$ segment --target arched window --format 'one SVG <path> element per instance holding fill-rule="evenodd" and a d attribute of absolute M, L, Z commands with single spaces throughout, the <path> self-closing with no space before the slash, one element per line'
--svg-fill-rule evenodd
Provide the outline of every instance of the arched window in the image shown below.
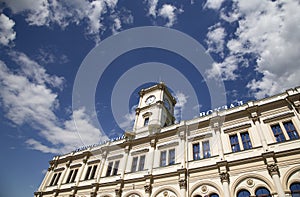
<path fill-rule="evenodd" d="M 237 197 L 250 197 L 250 192 L 249 192 L 246 190 L 240 190 L 237 195 Z"/>
<path fill-rule="evenodd" d="M 270 192 L 269 190 L 263 187 L 261 187 L 257 189 L 255 193 L 256 197 L 271 197 Z"/>
<path fill-rule="evenodd" d="M 293 197 L 300 197 L 300 183 L 298 182 L 299 183 L 295 183 L 291 184 L 290 188 L 292 196 Z"/>
<path fill-rule="evenodd" d="M 193 197 L 203 197 L 200 195 L 196 195 Z"/>
<path fill-rule="evenodd" d="M 214 193 L 215 194 L 212 194 L 208 197 L 219 197 L 219 195 Z"/>

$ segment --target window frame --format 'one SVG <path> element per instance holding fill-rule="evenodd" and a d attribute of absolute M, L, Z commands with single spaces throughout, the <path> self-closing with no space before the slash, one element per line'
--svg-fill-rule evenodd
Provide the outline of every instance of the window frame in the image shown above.
<path fill-rule="evenodd" d="M 300 130 L 295 122 L 292 118 L 286 118 L 288 119 L 284 119 L 277 121 L 275 121 L 269 124 L 270 132 L 271 130 L 272 136 L 273 138 L 275 143 L 280 143 L 288 141 L 296 140 L 300 139 L 300 134 L 299 132 Z M 279 129 L 280 128 L 283 135 L 285 139 L 284 141 L 277 141 L 277 139 L 273 131 L 272 127 L 276 125 L 279 125 Z M 294 128 L 294 133 L 295 131 L 298 137 L 299 138 L 291 138 L 291 136 L 289 134 L 290 131 L 287 130 L 285 124 L 288 124 L 286 123 L 290 123 L 292 124 Z"/>
<path fill-rule="evenodd" d="M 164 167 L 176 164 L 176 149 L 174 146 L 173 148 L 161 150 L 160 153 L 160 162 L 159 167 Z M 171 152 L 174 152 L 172 156 L 171 153 Z"/>

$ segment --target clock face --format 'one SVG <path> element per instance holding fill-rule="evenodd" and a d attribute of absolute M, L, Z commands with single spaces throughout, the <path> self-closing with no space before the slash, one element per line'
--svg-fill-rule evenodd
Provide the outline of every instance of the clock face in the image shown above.
<path fill-rule="evenodd" d="M 170 110 L 171 107 L 169 102 L 168 99 L 164 99 L 164 104 L 167 109 Z"/>
<path fill-rule="evenodd" d="M 145 102 L 147 103 L 145 104 L 149 104 L 148 105 L 153 103 L 155 101 L 156 97 L 153 95 L 152 95 L 148 97 Z"/>

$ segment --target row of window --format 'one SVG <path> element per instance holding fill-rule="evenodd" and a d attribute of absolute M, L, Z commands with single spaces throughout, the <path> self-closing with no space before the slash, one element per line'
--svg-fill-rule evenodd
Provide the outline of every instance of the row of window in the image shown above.
<path fill-rule="evenodd" d="M 273 195 L 271 195 L 269 190 L 263 187 L 259 187 L 255 192 L 255 196 L 258 197 L 270 197 Z M 291 183 L 290 189 L 292 197 L 300 197 L 300 183 L 293 183 L 292 185 Z M 247 190 L 243 189 L 238 192 L 237 197 L 250 197 L 250 192 Z"/>
<path fill-rule="evenodd" d="M 272 125 L 271 126 L 272 131 L 275 138 L 277 142 L 283 142 L 287 140 L 287 139 L 292 140 L 299 139 L 299 135 L 292 121 L 286 121 L 288 122 L 279 123 Z M 246 132 L 236 133 L 238 134 L 229 135 L 230 144 L 231 146 L 232 152 L 236 152 L 241 150 L 239 141 L 241 141 L 242 146 L 244 151 L 252 148 L 252 145 L 249 134 L 246 130 Z M 285 129 L 282 129 L 282 125 L 283 127 Z"/>

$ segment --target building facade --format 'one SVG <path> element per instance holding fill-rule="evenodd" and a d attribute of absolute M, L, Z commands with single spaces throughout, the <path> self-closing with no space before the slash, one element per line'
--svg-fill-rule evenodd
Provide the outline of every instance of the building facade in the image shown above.
<path fill-rule="evenodd" d="M 132 131 L 126 132 L 124 138 L 91 147 L 53 158 L 44 179 L 35 195 L 37 197 L 69 197 L 73 196 L 80 197 L 182 197 L 247 197 L 264 196 L 285 197 L 289 196 L 300 197 L 300 113 L 300 87 L 288 90 L 284 93 L 260 100 L 249 102 L 240 106 L 213 113 L 209 115 L 174 124 L 174 107 L 177 102 L 162 82 L 151 87 L 140 91 L 140 98 L 136 113 L 135 123 Z"/>

